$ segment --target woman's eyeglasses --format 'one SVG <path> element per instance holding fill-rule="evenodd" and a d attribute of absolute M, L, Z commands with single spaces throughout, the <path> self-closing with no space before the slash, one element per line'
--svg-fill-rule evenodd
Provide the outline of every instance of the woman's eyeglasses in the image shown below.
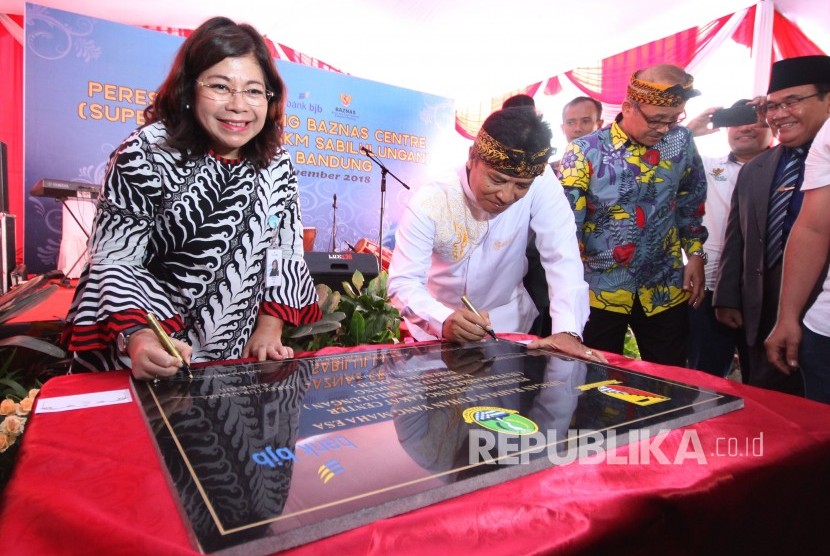
<path fill-rule="evenodd" d="M 256 87 L 240 90 L 233 89 L 222 83 L 207 83 L 197 80 L 196 82 L 202 89 L 204 95 L 208 98 L 219 101 L 229 101 L 235 94 L 241 94 L 243 99 L 251 106 L 259 106 L 265 104 L 273 97 L 274 93 L 270 91 Z"/>

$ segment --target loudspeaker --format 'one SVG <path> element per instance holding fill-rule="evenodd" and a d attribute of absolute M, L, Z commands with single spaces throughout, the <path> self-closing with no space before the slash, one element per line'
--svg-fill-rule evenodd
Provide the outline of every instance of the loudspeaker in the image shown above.
<path fill-rule="evenodd" d="M 11 273 L 16 266 L 15 225 L 15 216 L 0 212 L 0 295 L 8 292 L 11 286 Z"/>
<path fill-rule="evenodd" d="M 9 211 L 8 186 L 8 170 L 7 147 L 5 143 L 0 142 L 0 213 L 5 213 Z"/>
<path fill-rule="evenodd" d="M 362 273 L 367 283 L 378 275 L 377 260 L 374 256 L 368 254 L 347 252 L 343 253 L 315 252 L 305 252 L 304 258 L 315 284 L 326 284 L 334 291 L 342 291 L 342 282 L 351 280 L 353 273 L 358 270 Z"/>

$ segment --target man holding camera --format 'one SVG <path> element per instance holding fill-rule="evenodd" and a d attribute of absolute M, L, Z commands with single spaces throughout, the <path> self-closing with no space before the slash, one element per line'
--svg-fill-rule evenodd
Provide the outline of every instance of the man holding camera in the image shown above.
<path fill-rule="evenodd" d="M 731 372 L 737 344 L 742 358 L 744 351 L 737 331 L 717 321 L 712 303 L 718 268 L 723 247 L 731 200 L 739 172 L 743 165 L 759 154 L 770 148 L 772 140 L 772 132 L 764 120 L 759 118 L 749 100 L 741 99 L 727 109 L 708 109 L 686 126 L 697 136 L 707 134 L 726 126 L 730 151 L 727 155 L 719 157 L 702 157 L 707 183 L 707 193 L 703 223 L 709 233 L 705 246 L 708 258 L 705 268 L 706 296 L 700 306 L 689 310 L 688 366 L 723 378 Z"/>
<path fill-rule="evenodd" d="M 799 191 L 803 177 L 804 160 L 814 138 L 830 114 L 830 56 L 804 56 L 773 63 L 766 105 L 766 119 L 781 144 L 759 155 L 742 169 L 738 178 L 732 200 L 713 304 L 719 321 L 734 329 L 742 328 L 748 346 L 746 362 L 741 373 L 749 373 L 748 382 L 753 385 L 799 395 L 803 393 L 801 373 L 784 374 L 768 363 L 764 341 L 775 323 L 782 275 L 782 255 L 789 233 L 801 207 L 802 195 Z"/>

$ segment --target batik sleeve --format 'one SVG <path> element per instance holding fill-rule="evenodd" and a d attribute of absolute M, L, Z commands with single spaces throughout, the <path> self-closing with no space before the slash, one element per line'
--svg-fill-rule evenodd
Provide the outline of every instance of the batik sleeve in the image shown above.
<path fill-rule="evenodd" d="M 278 226 L 277 245 L 281 252 L 280 285 L 275 287 L 266 287 L 263 302 L 259 313 L 277 317 L 294 326 L 314 322 L 322 318 L 313 281 L 304 258 L 303 243 L 303 230 L 298 183 L 292 161 L 286 152 L 280 160 L 269 168 L 269 179 L 274 180 L 276 194 L 283 196 Z"/>
<path fill-rule="evenodd" d="M 153 311 L 169 332 L 183 328 L 183 322 L 157 280 L 145 266 L 148 243 L 164 187 L 162 176 L 155 171 L 150 159 L 151 142 L 146 136 L 153 131 L 144 127 L 129 137 L 111 156 L 106 173 L 94 220 L 89 247 L 89 263 L 82 274 L 67 320 L 70 324 L 69 350 L 74 351 L 105 349 L 112 344 L 119 331 L 146 324 L 144 314 Z"/>

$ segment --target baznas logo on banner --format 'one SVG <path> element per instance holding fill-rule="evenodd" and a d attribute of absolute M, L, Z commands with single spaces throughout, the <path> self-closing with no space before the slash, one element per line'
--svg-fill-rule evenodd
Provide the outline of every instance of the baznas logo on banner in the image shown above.
<path fill-rule="evenodd" d="M 493 431 L 521 435 L 526 435 L 535 433 L 539 430 L 537 424 L 531 420 L 518 414 L 516 410 L 493 407 L 476 406 L 466 409 L 463 413 L 463 418 L 465 422 L 470 423 L 474 422 L 487 429 Z"/>
<path fill-rule="evenodd" d="M 631 403 L 641 406 L 646 406 L 669 400 L 671 398 L 623 385 L 619 380 L 608 380 L 576 387 L 580 390 L 585 391 L 595 388 L 600 392 L 606 395 Z"/>

